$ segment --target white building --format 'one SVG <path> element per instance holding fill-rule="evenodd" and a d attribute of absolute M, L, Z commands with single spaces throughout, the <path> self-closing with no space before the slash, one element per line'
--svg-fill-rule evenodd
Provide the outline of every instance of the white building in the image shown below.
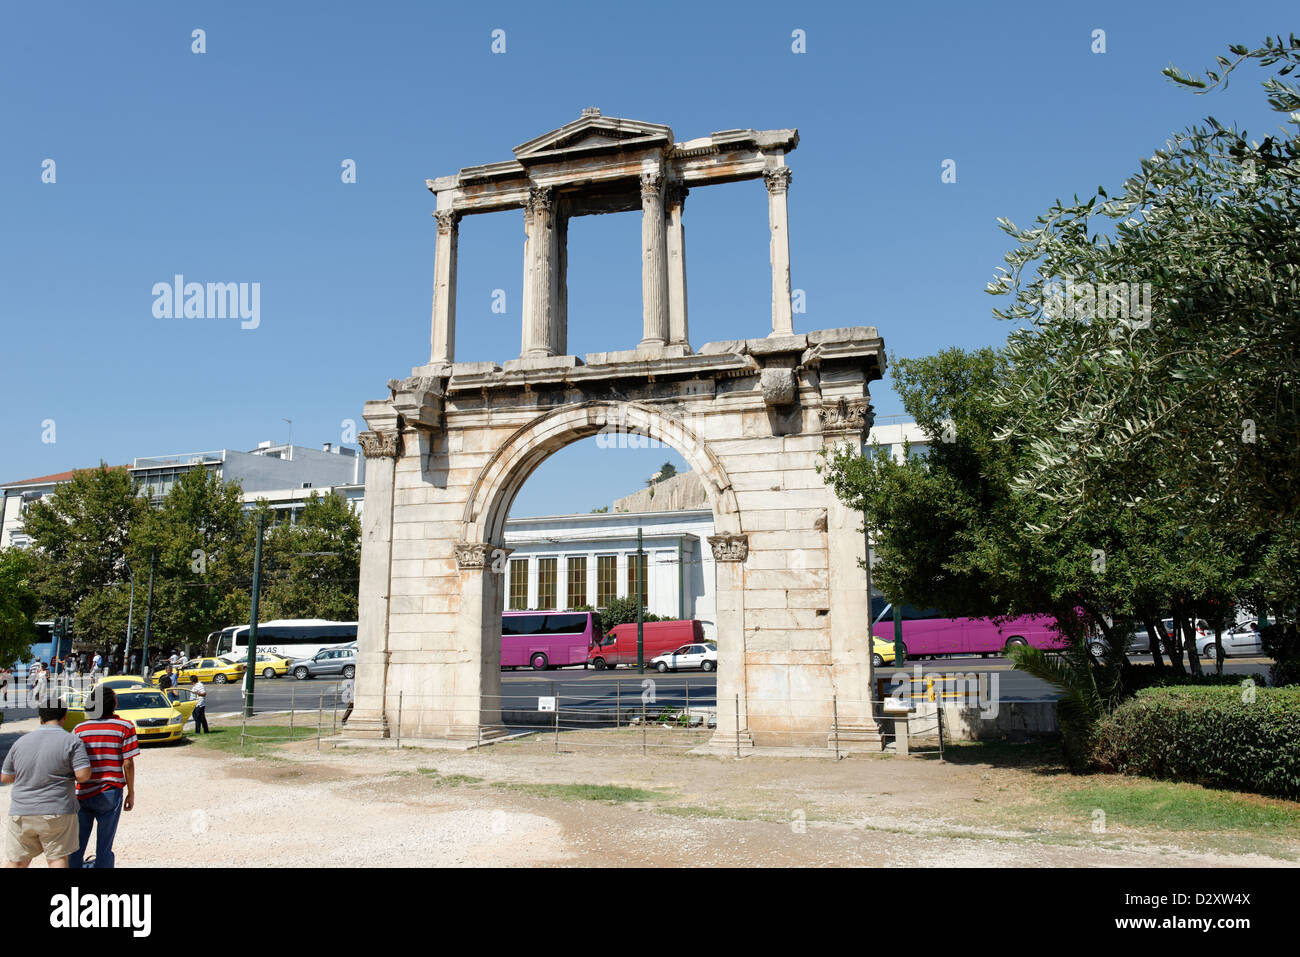
<path fill-rule="evenodd" d="M 714 557 L 707 540 L 713 532 L 713 517 L 710 508 L 673 511 L 595 513 L 508 519 L 504 542 L 513 550 L 508 559 L 505 606 L 509 609 L 563 609 L 583 606 L 602 607 L 609 598 L 634 596 L 637 573 L 637 530 L 641 529 L 645 566 L 644 604 L 649 612 L 667 618 L 700 619 L 708 637 L 716 637 Z"/>
<path fill-rule="evenodd" d="M 137 458 L 126 468 L 142 492 L 148 494 L 151 504 L 158 505 L 183 473 L 199 467 L 213 472 L 223 481 L 236 481 L 241 484 L 245 506 L 251 508 L 257 500 L 264 499 L 289 521 L 295 521 L 312 492 L 336 494 L 359 504 L 364 486 L 365 460 L 355 449 L 327 443 L 320 449 L 264 442 L 249 452 L 228 449 Z M 0 547 L 27 547 L 32 541 L 23 529 L 22 514 L 29 503 L 51 496 L 58 486 L 71 480 L 74 473 L 70 471 L 0 485 Z"/>

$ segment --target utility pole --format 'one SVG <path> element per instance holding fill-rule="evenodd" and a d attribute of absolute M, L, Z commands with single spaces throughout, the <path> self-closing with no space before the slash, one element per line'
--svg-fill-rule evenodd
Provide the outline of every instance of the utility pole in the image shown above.
<path fill-rule="evenodd" d="M 156 548 L 152 548 L 151 552 L 145 624 L 141 665 L 141 676 L 147 680 L 149 672 L 149 645 L 151 634 L 151 611 L 154 583 L 154 575 L 156 563 Z"/>
<path fill-rule="evenodd" d="M 134 589 L 134 579 L 133 572 L 128 561 L 125 566 L 130 580 L 130 594 L 126 635 L 125 649 L 123 655 L 123 673 L 126 673 L 130 660 L 132 636 Z"/>
<path fill-rule="evenodd" d="M 637 651 L 638 673 L 644 675 L 644 625 L 643 598 L 645 582 L 645 560 L 643 548 L 643 529 L 638 526 L 637 537 L 637 565 L 636 588 L 637 623 Z"/>
<path fill-rule="evenodd" d="M 263 534 L 265 512 L 259 512 L 257 518 L 257 526 L 251 599 L 250 624 L 248 643 L 247 667 L 244 678 L 244 689 L 245 693 L 244 714 L 246 718 L 252 716 L 254 703 L 254 683 L 256 674 L 257 650 L 257 632 Z"/>

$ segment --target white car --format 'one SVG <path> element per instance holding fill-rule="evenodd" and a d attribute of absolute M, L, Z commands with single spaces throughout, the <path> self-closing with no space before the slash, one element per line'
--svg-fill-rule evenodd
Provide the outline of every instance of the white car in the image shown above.
<path fill-rule="evenodd" d="M 691 669 L 697 668 L 707 672 L 716 671 L 718 654 L 716 645 L 702 643 L 684 645 L 672 652 L 652 658 L 650 664 L 662 673 L 670 670 Z"/>
<path fill-rule="evenodd" d="M 1238 624 L 1223 633 L 1222 638 L 1225 657 L 1263 654 L 1262 644 L 1258 628 L 1258 621 L 1250 620 Z M 1198 656 L 1212 660 L 1218 657 L 1215 646 L 1215 637 L 1212 631 L 1202 636 L 1198 628 L 1197 647 Z"/>

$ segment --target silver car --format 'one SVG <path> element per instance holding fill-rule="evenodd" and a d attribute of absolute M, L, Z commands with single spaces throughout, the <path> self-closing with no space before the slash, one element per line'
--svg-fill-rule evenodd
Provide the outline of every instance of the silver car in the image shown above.
<path fill-rule="evenodd" d="M 355 673 L 356 648 L 335 648 L 322 650 L 312 657 L 293 660 L 289 671 L 298 681 L 321 676 L 340 676 L 351 679 Z"/>

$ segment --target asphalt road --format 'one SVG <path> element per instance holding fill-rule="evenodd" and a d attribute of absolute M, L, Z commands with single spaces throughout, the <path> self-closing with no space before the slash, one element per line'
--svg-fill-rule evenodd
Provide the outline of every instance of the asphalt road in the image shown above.
<path fill-rule="evenodd" d="M 539 697 L 559 696 L 562 710 L 602 710 L 621 705 L 623 710 L 638 707 L 643 690 L 654 689 L 654 705 L 708 707 L 716 705 L 716 674 L 696 671 L 660 674 L 650 669 L 640 676 L 634 667 L 600 671 L 575 667 L 540 672 L 522 671 L 502 673 L 503 709 L 536 711 Z M 1049 685 L 1025 673 L 1013 670 L 1008 660 L 1001 657 L 968 657 L 908 662 L 903 670 L 890 667 L 877 669 L 877 677 L 885 680 L 886 694 L 894 685 L 889 679 L 899 671 L 912 675 L 919 666 L 922 675 L 982 673 L 996 674 L 998 699 L 1004 702 L 1054 701 L 1060 694 Z M 267 679 L 258 677 L 255 686 L 255 708 L 259 712 L 295 709 L 303 710 L 334 709 L 339 698 L 340 679 L 317 678 L 301 681 L 291 678 Z M 239 712 L 242 706 L 242 686 L 208 684 L 208 715 Z M 1224 673 L 1268 675 L 1269 658 L 1232 658 L 1225 661 Z M 1132 656 L 1133 663 L 1150 664 L 1150 656 Z M 653 686 L 642 686 L 646 679 L 653 681 Z"/>

